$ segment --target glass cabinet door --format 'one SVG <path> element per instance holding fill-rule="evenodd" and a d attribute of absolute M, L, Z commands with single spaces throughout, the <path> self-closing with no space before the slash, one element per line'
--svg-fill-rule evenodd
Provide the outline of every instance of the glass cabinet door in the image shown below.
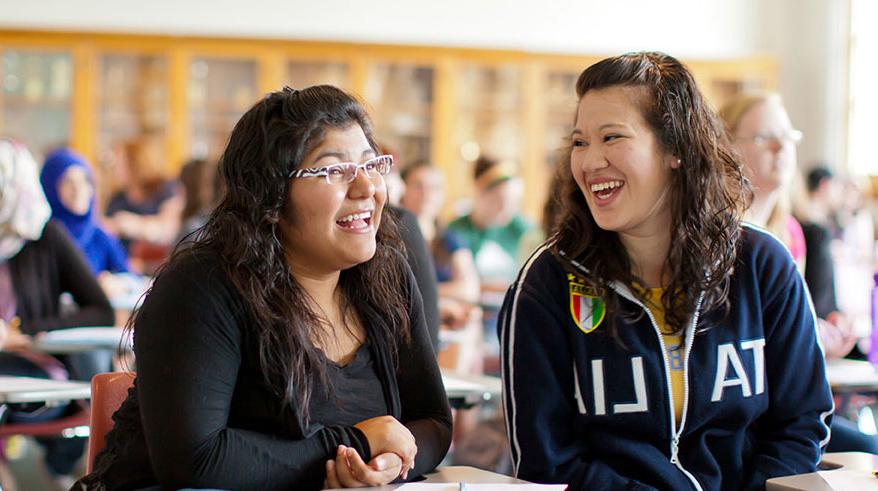
<path fill-rule="evenodd" d="M 575 91 L 575 86 L 579 73 L 563 71 L 549 71 L 547 75 L 547 81 L 545 98 L 546 102 L 547 117 L 544 138 L 542 142 L 547 169 L 553 168 L 568 150 L 569 138 L 575 122 L 575 116 L 577 108 L 577 97 Z"/>
<path fill-rule="evenodd" d="M 113 186 L 114 165 L 118 160 L 122 144 L 147 134 L 157 137 L 157 141 L 163 142 L 168 120 L 168 96 L 167 89 L 168 65 L 165 57 L 139 54 L 104 54 L 99 59 L 99 79 L 96 90 L 98 120 L 97 137 L 97 160 L 94 164 L 98 175 L 107 185 L 98 187 L 105 199 Z"/>
<path fill-rule="evenodd" d="M 521 171 L 523 144 L 523 113 L 522 74 L 518 65 L 507 65 L 488 67 L 472 64 L 463 64 L 459 73 L 456 86 L 457 110 L 453 135 L 457 160 L 453 168 L 457 169 L 456 185 L 451 183 L 458 191 L 458 195 L 449 198 L 464 198 L 453 206 L 455 214 L 467 211 L 469 192 L 472 188 L 473 163 L 480 155 L 513 165 Z"/>
<path fill-rule="evenodd" d="M 289 62 L 287 65 L 286 85 L 296 89 L 300 89 L 315 85 L 329 84 L 347 90 L 350 86 L 350 80 L 349 69 L 346 63 L 340 62 L 305 61 L 294 60 Z"/>
<path fill-rule="evenodd" d="M 432 67 L 393 63 L 376 63 L 369 67 L 364 95 L 374 122 L 376 137 L 379 143 L 397 158 L 396 165 L 400 168 L 417 161 L 429 159 L 431 149 L 433 86 L 433 71 Z"/>
<path fill-rule="evenodd" d="M 26 144 L 37 161 L 41 162 L 46 153 L 56 147 L 68 144 L 70 136 L 71 114 L 71 97 L 73 82 L 73 70 L 71 54 L 62 52 L 43 52 L 35 50 L 4 49 L 1 54 L 0 73 L 2 80 L 2 91 L 0 95 L 0 135 L 14 138 Z"/>
<path fill-rule="evenodd" d="M 190 156 L 197 158 L 218 159 L 225 147 L 229 135 L 235 124 L 244 112 L 256 102 L 257 86 L 257 63 L 251 60 L 212 58 L 194 58 L 190 66 L 190 75 L 188 93 L 190 122 Z"/>

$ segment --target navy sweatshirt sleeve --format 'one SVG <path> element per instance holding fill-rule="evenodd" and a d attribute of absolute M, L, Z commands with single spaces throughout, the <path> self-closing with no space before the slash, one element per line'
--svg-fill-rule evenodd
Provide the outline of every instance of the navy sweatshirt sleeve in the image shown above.
<path fill-rule="evenodd" d="M 504 381 L 503 400 L 515 476 L 534 482 L 568 484 L 571 490 L 587 489 L 592 490 L 645 490 L 654 488 L 620 474 L 597 457 L 599 449 L 588 448 L 571 428 L 577 414 L 573 375 L 573 360 L 562 328 L 564 321 L 550 306 L 557 302 L 546 287 L 527 273 L 538 256 L 537 252 L 525 266 L 519 278 L 508 290 L 500 315 L 499 330 L 501 349 L 502 374 Z"/>
<path fill-rule="evenodd" d="M 814 310 L 802 277 L 789 254 L 777 240 L 766 240 L 761 244 L 757 244 L 753 258 L 753 265 L 757 273 L 763 301 L 763 319 L 766 334 L 765 359 L 765 373 L 770 402 L 769 410 L 760 418 L 754 429 L 754 454 L 749 475 L 745 482 L 747 489 L 763 489 L 765 481 L 769 478 L 815 471 L 822 452 L 829 439 L 829 425 L 833 404 L 826 376 L 823 355 L 818 343 Z"/>
<path fill-rule="evenodd" d="M 306 439 L 296 440 L 227 426 L 235 389 L 242 355 L 242 333 L 237 323 L 236 306 L 240 309 L 240 303 L 227 285 L 201 268 L 178 268 L 168 270 L 153 288 L 136 324 L 135 347 L 138 367 L 136 383 L 144 432 L 152 468 L 161 488 L 286 489 L 303 486 L 322 474 L 325 461 L 332 457 L 340 444 L 353 447 L 368 461 L 371 457 L 365 434 L 352 426 L 327 426 Z"/>

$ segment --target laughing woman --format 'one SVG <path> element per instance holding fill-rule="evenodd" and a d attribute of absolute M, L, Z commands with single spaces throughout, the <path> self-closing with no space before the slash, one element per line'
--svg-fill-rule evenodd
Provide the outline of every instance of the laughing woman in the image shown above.
<path fill-rule="evenodd" d="M 391 157 L 378 155 L 368 116 L 356 99 L 333 87 L 319 86 L 298 91 L 288 88 L 268 95 L 244 115 L 233 130 L 220 167 L 226 193 L 191 247 L 180 249 L 171 256 L 133 322 L 138 369 L 135 387 L 114 417 L 116 425 L 85 484 L 113 489 L 162 488 L 299 489 L 377 485 L 431 471 L 446 454 L 451 434 L 450 412 L 425 326 L 420 296 L 399 247 L 394 224 L 384 210 L 386 190 L 383 178 L 392 164 Z"/>
<path fill-rule="evenodd" d="M 568 171 L 563 176 L 560 230 L 530 258 L 508 293 L 500 316 L 506 415 L 515 471 L 526 480 L 569 484 L 571 489 L 763 489 L 767 478 L 814 471 L 829 434 L 827 422 L 833 406 L 815 333 L 815 318 L 802 279 L 787 249 L 770 234 L 741 224 L 741 216 L 751 191 L 730 149 L 724 130 L 701 96 L 689 71 L 675 59 L 661 53 L 636 53 L 603 60 L 584 71 L 577 81 L 578 108 L 572 137 Z"/>

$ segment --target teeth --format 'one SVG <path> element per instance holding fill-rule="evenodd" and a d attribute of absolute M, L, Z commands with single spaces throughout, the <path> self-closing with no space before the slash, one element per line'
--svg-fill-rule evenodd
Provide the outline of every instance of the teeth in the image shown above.
<path fill-rule="evenodd" d="M 366 219 L 371 218 L 373 212 L 369 211 L 364 212 L 356 213 L 342 217 L 338 222 L 348 222 L 359 219 Z"/>
<path fill-rule="evenodd" d="M 605 190 L 620 187 L 624 184 L 622 183 L 624 182 L 616 180 L 617 181 L 610 181 L 602 183 L 596 184 L 591 185 L 591 191 L 595 193 Z"/>

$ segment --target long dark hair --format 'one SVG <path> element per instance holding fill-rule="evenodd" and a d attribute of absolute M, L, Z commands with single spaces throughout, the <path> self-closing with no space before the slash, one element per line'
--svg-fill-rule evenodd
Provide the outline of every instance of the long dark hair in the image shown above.
<path fill-rule="evenodd" d="M 644 88 L 642 113 L 664 149 L 680 159 L 680 167 L 672 171 L 670 179 L 671 245 L 663 270 L 670 279 L 662 299 L 667 326 L 679 334 L 695 310 L 700 292 L 704 292 L 701 311 L 728 310 L 728 280 L 735 265 L 742 213 L 752 196 L 751 188 L 731 150 L 722 124 L 708 106 L 689 71 L 676 59 L 663 53 L 643 52 L 607 58 L 589 67 L 579 76 L 576 86 L 579 101 L 589 91 L 618 86 Z M 574 260 L 589 270 L 588 279 L 599 291 L 609 292 L 609 285 L 616 280 L 630 287 L 645 283 L 631 272 L 631 260 L 617 233 L 601 229 L 596 223 L 581 191 L 568 167 L 562 178 L 562 213 L 551 251 L 570 269 Z M 615 295 L 607 295 L 609 312 L 619 312 L 619 302 Z M 641 300 L 645 300 L 645 293 L 636 288 L 630 288 Z M 565 163 L 569 166 L 569 153 Z"/>
<path fill-rule="evenodd" d="M 370 120 L 363 107 L 354 97 L 333 86 L 315 86 L 301 90 L 285 89 L 267 95 L 243 115 L 234 128 L 220 162 L 220 176 L 225 186 L 225 193 L 205 225 L 194 234 L 194 244 L 174 250 L 168 264 L 188 255 L 208 251 L 219 256 L 224 269 L 255 321 L 250 328 L 258 346 L 260 367 L 267 384 L 284 403 L 293 403 L 307 425 L 314 374 L 325 384 L 327 359 L 313 342 L 325 339 L 329 326 L 309 305 L 307 294 L 292 275 L 287 264 L 279 223 L 289 204 L 290 172 L 299 167 L 307 154 L 322 142 L 327 129 L 360 125 L 372 149 L 377 149 Z M 409 306 L 408 282 L 397 229 L 389 212 L 381 216 L 375 256 L 368 261 L 341 272 L 339 283 L 343 293 L 342 311 L 349 314 L 354 305 L 361 314 L 367 311 L 380 314 L 386 321 L 365 326 L 370 342 L 389 351 L 395 363 L 398 343 L 408 340 L 410 335 Z"/>

